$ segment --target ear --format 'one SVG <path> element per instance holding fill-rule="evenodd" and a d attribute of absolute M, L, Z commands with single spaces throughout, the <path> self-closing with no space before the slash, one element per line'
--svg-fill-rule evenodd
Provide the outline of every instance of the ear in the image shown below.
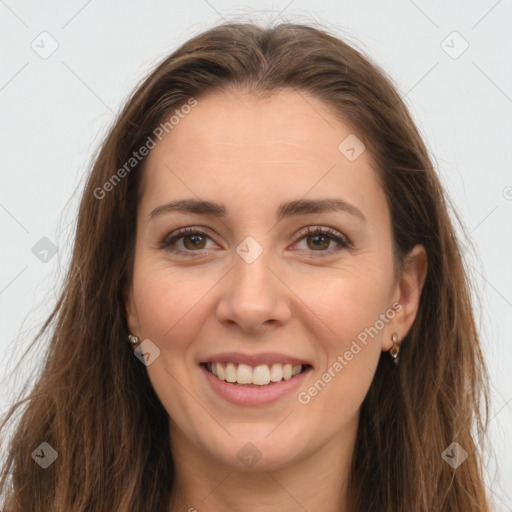
<path fill-rule="evenodd" d="M 389 350 L 393 345 L 391 338 L 393 332 L 397 334 L 399 341 L 403 339 L 409 332 L 417 315 L 421 295 L 427 271 L 428 263 L 426 252 L 423 246 L 418 244 L 409 253 L 403 262 L 401 274 L 398 278 L 398 280 L 394 294 L 395 300 L 399 305 L 395 310 L 397 313 L 387 326 L 389 330 L 388 334 L 382 342 L 383 350 Z"/>
<path fill-rule="evenodd" d="M 134 335 L 138 335 L 140 331 L 140 326 L 139 322 L 133 294 L 133 288 L 130 284 L 125 287 L 123 295 L 124 295 L 124 301 L 126 314 L 127 324 L 130 333 Z"/>

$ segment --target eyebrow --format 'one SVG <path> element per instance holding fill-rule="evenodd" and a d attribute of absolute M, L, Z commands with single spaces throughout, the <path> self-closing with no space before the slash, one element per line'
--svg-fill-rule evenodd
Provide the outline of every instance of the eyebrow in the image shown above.
<path fill-rule="evenodd" d="M 366 222 L 366 218 L 360 209 L 353 205 L 341 199 L 335 198 L 328 198 L 326 199 L 311 200 L 303 199 L 297 200 L 281 204 L 277 211 L 277 218 L 279 221 L 283 219 L 298 215 L 306 214 L 330 212 L 344 211 Z M 183 199 L 169 202 L 157 207 L 149 213 L 149 218 L 151 219 L 165 213 L 176 212 L 189 213 L 219 217 L 225 217 L 227 214 L 227 209 L 223 204 L 210 201 L 194 199 Z"/>

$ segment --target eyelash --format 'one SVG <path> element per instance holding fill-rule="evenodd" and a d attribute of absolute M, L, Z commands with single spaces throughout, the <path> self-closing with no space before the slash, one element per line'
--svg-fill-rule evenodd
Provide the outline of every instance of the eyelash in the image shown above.
<path fill-rule="evenodd" d="M 338 243 L 339 247 L 333 250 L 309 251 L 315 253 L 320 253 L 318 257 L 325 257 L 329 255 L 335 254 L 343 250 L 351 247 L 350 242 L 336 231 L 330 228 L 324 227 L 313 227 L 309 226 L 305 232 L 300 233 L 300 237 L 297 242 L 309 236 L 314 236 L 318 235 L 327 236 L 332 240 Z M 182 228 L 173 234 L 165 236 L 161 241 L 159 245 L 159 249 L 165 249 L 175 254 L 184 254 L 191 256 L 191 253 L 200 252 L 201 249 L 195 251 L 173 248 L 170 246 L 180 239 L 192 235 L 199 235 L 211 238 L 208 233 L 198 228 L 189 227 L 187 228 Z"/>

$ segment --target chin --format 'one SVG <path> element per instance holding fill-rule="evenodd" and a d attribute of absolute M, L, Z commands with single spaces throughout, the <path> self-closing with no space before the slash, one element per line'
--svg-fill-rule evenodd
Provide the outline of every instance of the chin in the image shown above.
<path fill-rule="evenodd" d="M 278 433 L 280 427 L 276 421 L 273 425 L 263 424 L 259 426 L 246 424 L 239 425 L 239 428 L 228 428 L 233 437 L 226 435 L 219 439 L 209 439 L 207 445 L 203 447 L 208 450 L 213 458 L 234 470 L 241 471 L 273 471 L 278 470 L 294 462 L 305 448 L 304 443 L 304 436 L 298 436 L 292 435 L 284 429 Z"/>

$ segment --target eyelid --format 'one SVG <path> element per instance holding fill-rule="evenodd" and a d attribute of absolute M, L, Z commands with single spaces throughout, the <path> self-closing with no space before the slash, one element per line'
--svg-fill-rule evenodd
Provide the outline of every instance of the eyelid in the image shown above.
<path fill-rule="evenodd" d="M 295 240 L 294 245 L 301 241 L 309 235 L 311 236 L 315 235 L 326 236 L 338 244 L 338 248 L 322 251 L 305 251 L 311 253 L 318 253 L 318 257 L 325 257 L 336 254 L 342 250 L 351 249 L 353 245 L 349 238 L 345 235 L 332 227 L 320 225 L 310 225 L 296 232 L 294 236 Z M 189 226 L 187 227 L 179 228 L 168 234 L 159 242 L 158 247 L 160 249 L 168 250 L 175 254 L 185 254 L 192 257 L 201 255 L 205 249 L 198 249 L 198 251 L 178 249 L 171 249 L 170 245 L 181 239 L 188 235 L 197 234 L 211 239 L 215 241 L 210 234 L 211 230 L 204 226 Z M 298 252 L 304 251 L 299 249 Z"/>
<path fill-rule="evenodd" d="M 308 226 L 299 231 L 295 236 L 299 236 L 301 238 L 299 240 L 309 234 L 313 235 L 318 233 L 328 235 L 334 240 L 338 239 L 340 243 L 342 243 L 348 247 L 352 247 L 352 243 L 348 237 L 341 232 L 334 228 L 328 226 L 318 225 L 311 225 L 313 226 Z"/>
<path fill-rule="evenodd" d="M 189 226 L 187 227 L 179 228 L 164 236 L 158 244 L 158 248 L 163 249 L 168 248 L 171 243 L 174 243 L 181 238 L 188 235 L 195 234 L 199 234 L 208 237 L 213 240 L 210 229 L 206 227 L 202 226 Z M 190 253 L 196 252 L 200 251 L 180 251 Z M 176 252 L 180 252 L 179 250 Z"/>

